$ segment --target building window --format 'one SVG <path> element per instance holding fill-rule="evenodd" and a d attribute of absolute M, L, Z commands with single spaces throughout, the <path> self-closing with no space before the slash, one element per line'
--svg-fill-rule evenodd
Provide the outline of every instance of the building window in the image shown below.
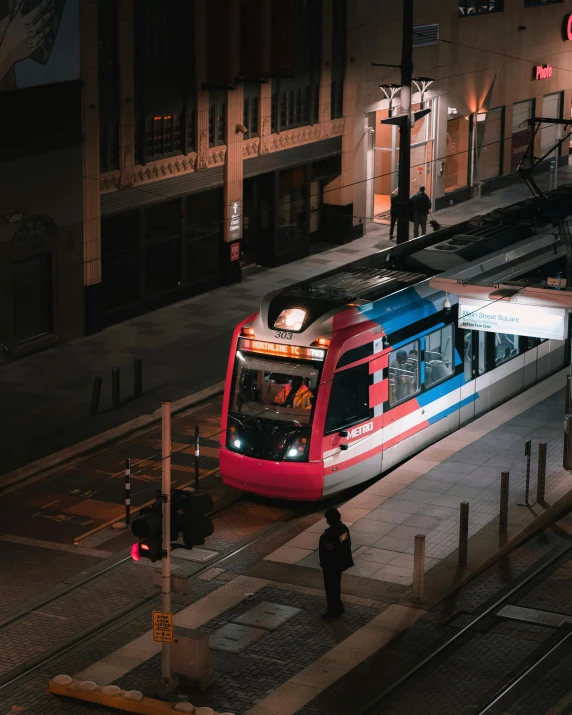
<path fill-rule="evenodd" d="M 101 125 L 100 134 L 100 168 L 101 172 L 108 172 L 119 168 L 119 128 L 117 123 L 113 124 L 106 123 Z"/>
<path fill-rule="evenodd" d="M 371 382 L 368 363 L 335 374 L 331 391 L 325 428 L 325 434 L 337 431 L 371 418 L 372 411 L 369 405 L 369 389 Z"/>
<path fill-rule="evenodd" d="M 319 95 L 317 89 L 312 94 L 312 88 L 308 86 L 303 88 L 290 89 L 289 91 L 282 91 L 280 95 L 280 104 L 279 113 L 281 130 L 293 128 L 308 125 L 312 122 L 317 123 L 319 116 Z"/>
<path fill-rule="evenodd" d="M 195 106 L 188 108 L 186 114 L 187 147 L 187 153 L 195 151 L 196 147 L 196 136 L 195 132 L 196 128 L 196 115 Z"/>
<path fill-rule="evenodd" d="M 395 350 L 391 357 L 389 369 L 389 400 L 391 407 L 417 394 L 420 388 L 419 369 L 419 341 L 416 340 Z"/>
<path fill-rule="evenodd" d="M 153 159 L 168 155 L 181 153 L 181 116 L 179 112 L 174 113 L 163 115 L 155 115 L 146 119 L 145 134 L 145 155 L 146 159 Z"/>
<path fill-rule="evenodd" d="M 543 156 L 547 153 L 551 152 L 550 158 L 558 156 L 559 152 L 557 144 L 561 136 L 562 129 L 561 125 L 550 123 L 543 123 L 541 127 L 541 146 L 540 155 Z M 562 92 L 558 92 L 546 95 L 542 99 L 542 117 L 559 119 L 562 118 Z"/>
<path fill-rule="evenodd" d="M 144 234 L 145 238 L 144 255 L 144 265 L 145 297 L 151 297 L 162 294 L 175 289 L 181 285 L 182 275 L 182 206 L 180 198 L 171 201 L 150 205 L 144 211 Z"/>
<path fill-rule="evenodd" d="M 209 147 L 224 145 L 225 141 L 225 123 L 226 105 L 224 101 L 214 101 L 210 103 L 209 114 Z"/>
<path fill-rule="evenodd" d="M 564 0 L 524 0 L 524 7 L 526 8 L 539 6 L 551 4 L 562 3 Z"/>
<path fill-rule="evenodd" d="M 343 79 L 341 80 L 333 80 L 331 84 L 331 119 L 341 118 L 343 115 Z"/>
<path fill-rule="evenodd" d="M 277 133 L 278 106 L 278 92 L 273 92 L 271 96 L 271 133 Z"/>
<path fill-rule="evenodd" d="M 425 340 L 425 350 L 424 354 L 425 364 L 425 387 L 429 388 L 445 379 L 453 374 L 454 368 L 453 352 L 454 348 L 454 325 L 449 325 L 427 336 Z"/>
<path fill-rule="evenodd" d="M 471 16 L 503 11 L 504 7 L 504 0 L 458 0 L 458 13 L 459 17 Z"/>
<path fill-rule="evenodd" d="M 243 123 L 247 130 L 243 135 L 246 139 L 258 136 L 259 118 L 259 84 L 257 83 L 251 86 L 245 83 L 244 90 L 244 116 Z"/>

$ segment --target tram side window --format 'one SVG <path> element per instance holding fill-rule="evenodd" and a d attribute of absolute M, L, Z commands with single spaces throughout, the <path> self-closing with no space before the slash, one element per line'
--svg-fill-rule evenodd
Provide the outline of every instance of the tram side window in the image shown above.
<path fill-rule="evenodd" d="M 519 340 L 517 335 L 496 333 L 494 334 L 495 346 L 494 350 L 495 362 L 495 366 L 498 366 L 510 360 L 519 354 Z"/>
<path fill-rule="evenodd" d="M 452 375 L 454 370 L 454 325 L 449 325 L 432 333 L 425 338 L 425 386 L 428 388 Z"/>
<path fill-rule="evenodd" d="M 415 395 L 419 392 L 420 385 L 419 374 L 419 341 L 416 340 L 395 350 L 390 356 L 389 373 L 389 401 L 391 406 Z"/>
<path fill-rule="evenodd" d="M 369 364 L 364 364 L 335 374 L 332 385 L 325 428 L 326 433 L 337 431 L 370 418 L 372 412 L 369 406 L 369 388 L 371 380 L 369 373 Z"/>

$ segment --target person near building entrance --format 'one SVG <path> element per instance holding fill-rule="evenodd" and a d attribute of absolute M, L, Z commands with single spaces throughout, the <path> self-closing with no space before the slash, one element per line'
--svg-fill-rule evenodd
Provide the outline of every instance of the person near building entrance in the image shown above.
<path fill-rule="evenodd" d="M 425 186 L 420 186 L 418 192 L 411 197 L 411 201 L 413 209 L 414 221 L 414 238 L 419 237 L 419 229 L 421 226 L 421 235 L 425 235 L 426 232 L 427 218 L 432 206 L 431 199 L 425 191 Z"/>
<path fill-rule="evenodd" d="M 320 565 L 323 571 L 323 577 L 327 603 L 327 611 L 322 614 L 323 618 L 337 618 L 345 611 L 341 598 L 341 577 L 343 572 L 354 565 L 352 555 L 350 533 L 346 525 L 342 522 L 340 512 L 334 508 L 329 508 L 324 512 L 328 527 L 321 536 L 319 542 L 319 555 Z"/>
<path fill-rule="evenodd" d="M 312 405 L 312 392 L 304 382 L 303 378 L 299 376 L 294 376 L 291 382 L 287 383 L 277 396 L 273 400 L 274 404 L 280 405 L 286 407 L 291 407 L 303 409 L 310 409 Z"/>
<path fill-rule="evenodd" d="M 391 192 L 390 199 L 390 232 L 389 236 L 392 241 L 394 238 L 394 231 L 395 225 L 397 221 L 399 212 L 398 197 L 398 188 L 396 188 Z"/>

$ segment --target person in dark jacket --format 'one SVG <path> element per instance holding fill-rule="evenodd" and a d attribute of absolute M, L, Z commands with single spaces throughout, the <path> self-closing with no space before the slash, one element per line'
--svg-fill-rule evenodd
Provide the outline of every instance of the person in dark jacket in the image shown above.
<path fill-rule="evenodd" d="M 414 224 L 414 238 L 419 237 L 419 227 L 421 227 L 421 235 L 425 235 L 428 215 L 432 207 L 432 202 L 425 190 L 425 186 L 420 186 L 418 192 L 411 197 L 411 203 L 413 208 Z"/>
<path fill-rule="evenodd" d="M 337 618 L 345 611 L 341 598 L 341 576 L 343 572 L 354 565 L 352 555 L 350 534 L 346 525 L 342 523 L 340 512 L 334 508 L 328 508 L 324 515 L 329 526 L 320 537 L 319 550 L 320 565 L 323 571 L 323 577 L 327 603 L 327 611 L 322 614 L 323 618 Z"/>

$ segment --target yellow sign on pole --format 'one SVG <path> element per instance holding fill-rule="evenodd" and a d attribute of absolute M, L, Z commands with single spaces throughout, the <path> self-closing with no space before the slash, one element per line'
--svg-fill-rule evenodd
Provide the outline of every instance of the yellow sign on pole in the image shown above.
<path fill-rule="evenodd" d="M 166 643 L 172 643 L 174 639 L 173 622 L 173 614 L 169 612 L 153 611 L 153 639 L 155 642 Z"/>

